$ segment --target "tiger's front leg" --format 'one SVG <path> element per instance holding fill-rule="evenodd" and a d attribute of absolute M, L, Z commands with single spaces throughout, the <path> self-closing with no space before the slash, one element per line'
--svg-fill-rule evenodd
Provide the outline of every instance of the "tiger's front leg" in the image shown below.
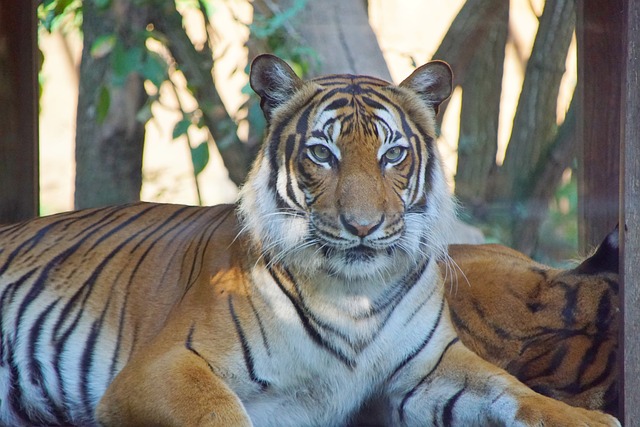
<path fill-rule="evenodd" d="M 106 391 L 97 408 L 96 415 L 100 426 L 166 426 L 248 427 L 252 425 L 248 415 L 238 397 L 212 370 L 204 359 L 184 348 L 178 348 L 163 354 L 149 357 L 137 357 L 126 365 Z"/>
<path fill-rule="evenodd" d="M 514 426 L 555 426 L 559 427 L 578 426 L 621 426 L 614 417 L 600 412 L 572 407 L 564 403 L 541 395 L 533 391 L 505 371 L 485 361 L 468 349 L 456 338 L 451 342 L 436 365 L 421 376 L 415 377 L 415 366 L 409 369 L 414 370 L 408 375 L 400 374 L 395 382 L 396 391 L 391 394 L 391 426 L 422 426 L 433 425 L 456 426 L 484 426 L 491 425 Z"/>

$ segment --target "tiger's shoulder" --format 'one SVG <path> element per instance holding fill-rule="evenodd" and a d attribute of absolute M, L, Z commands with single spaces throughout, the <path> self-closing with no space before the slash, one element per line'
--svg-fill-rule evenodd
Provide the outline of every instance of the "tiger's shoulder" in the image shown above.
<path fill-rule="evenodd" d="M 449 252 L 452 262 L 440 264 L 447 288 L 445 293 L 450 307 L 452 320 L 463 342 L 482 357 L 503 368 L 537 391 L 574 405 L 615 413 L 617 408 L 616 377 L 616 356 L 619 314 L 618 293 L 618 243 L 616 230 L 605 239 L 594 253 L 574 268 L 560 269 L 541 264 L 513 249 L 496 244 L 478 245 L 450 245 Z"/>

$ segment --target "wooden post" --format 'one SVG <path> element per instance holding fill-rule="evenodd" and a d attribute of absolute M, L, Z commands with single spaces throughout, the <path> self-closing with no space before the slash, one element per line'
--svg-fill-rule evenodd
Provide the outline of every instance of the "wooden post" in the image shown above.
<path fill-rule="evenodd" d="M 577 1 L 578 76 L 577 102 L 578 180 L 578 210 L 579 244 L 581 250 L 585 253 L 599 243 L 615 226 L 618 220 L 619 199 L 618 194 L 620 149 L 621 72 L 623 65 L 623 45 L 624 5 L 627 0 L 609 0 L 605 1 Z"/>
<path fill-rule="evenodd" d="M 640 3 L 633 0 L 625 0 L 626 15 L 622 33 L 626 35 L 624 43 L 624 64 L 622 79 L 622 116 L 621 125 L 622 139 L 621 162 L 621 186 L 620 223 L 626 225 L 626 230 L 621 226 L 621 271 L 623 279 L 620 293 L 623 323 L 621 330 L 620 362 L 621 368 L 621 420 L 624 426 L 636 426 L 640 417 L 640 255 Z"/>
<path fill-rule="evenodd" d="M 0 224 L 20 221 L 37 215 L 39 194 L 38 175 L 38 91 L 37 68 L 38 60 L 37 51 L 36 0 L 0 0 Z"/>

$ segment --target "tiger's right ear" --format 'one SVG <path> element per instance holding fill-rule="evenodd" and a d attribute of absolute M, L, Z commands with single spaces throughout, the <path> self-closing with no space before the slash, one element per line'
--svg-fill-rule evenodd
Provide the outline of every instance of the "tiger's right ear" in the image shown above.
<path fill-rule="evenodd" d="M 253 89 L 261 99 L 260 105 L 267 121 L 270 122 L 274 110 L 290 99 L 293 94 L 302 87 L 304 83 L 295 73 L 291 67 L 283 60 L 273 55 L 267 54 L 263 54 L 256 57 L 251 64 L 250 79 L 250 84 Z"/>

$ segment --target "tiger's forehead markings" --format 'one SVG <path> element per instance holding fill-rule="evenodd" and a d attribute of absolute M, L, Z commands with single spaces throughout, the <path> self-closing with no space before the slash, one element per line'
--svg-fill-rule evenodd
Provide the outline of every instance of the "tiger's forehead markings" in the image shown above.
<path fill-rule="evenodd" d="M 366 76 L 358 76 L 347 74 L 341 74 L 337 75 L 331 75 L 318 78 L 312 81 L 326 88 L 337 87 L 341 87 L 346 91 L 353 91 L 354 94 L 366 89 L 367 86 L 377 89 L 384 86 L 390 86 L 389 82 L 374 77 Z"/>

